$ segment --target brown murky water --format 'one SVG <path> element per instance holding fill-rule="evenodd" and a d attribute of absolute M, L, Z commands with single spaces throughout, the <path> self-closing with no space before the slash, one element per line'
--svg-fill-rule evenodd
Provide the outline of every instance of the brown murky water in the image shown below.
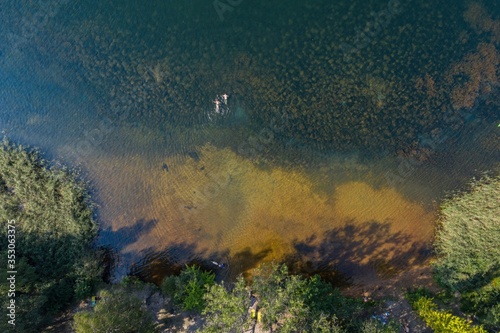
<path fill-rule="evenodd" d="M 445 151 L 447 142 L 425 162 L 411 170 L 400 184 L 390 184 L 385 176 L 388 171 L 396 172 L 402 161 L 392 157 L 365 159 L 355 154 L 322 157 L 312 166 L 263 166 L 239 155 L 229 148 L 219 148 L 208 142 L 198 146 L 195 153 L 163 155 L 159 152 L 141 152 L 141 148 L 154 146 L 144 129 L 126 129 L 127 134 L 116 133 L 117 145 L 126 141 L 133 147 L 122 148 L 124 155 L 92 154 L 82 162 L 96 186 L 100 217 L 103 224 L 102 242 L 116 246 L 124 257 L 122 273 L 134 263 L 137 272 L 157 282 L 172 268 L 168 265 L 197 261 L 209 267 L 211 260 L 226 263 L 228 268 L 217 271 L 224 279 L 246 271 L 265 261 L 299 259 L 303 269 L 313 272 L 336 272 L 356 283 L 390 275 L 428 257 L 428 249 L 436 219 L 436 205 L 444 196 L 445 191 L 456 189 L 475 173 L 476 168 L 493 164 L 499 152 L 492 154 L 491 145 L 498 135 L 493 126 L 479 134 L 480 124 L 471 124 L 469 132 L 453 142 L 458 145 L 454 151 Z M 157 258 L 154 264 L 150 263 L 151 258 Z M 143 141 L 132 140 L 139 136 Z"/>

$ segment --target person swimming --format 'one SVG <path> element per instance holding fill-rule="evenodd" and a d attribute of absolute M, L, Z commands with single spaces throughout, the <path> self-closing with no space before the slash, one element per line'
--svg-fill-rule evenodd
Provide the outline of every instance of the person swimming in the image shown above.
<path fill-rule="evenodd" d="M 219 98 L 216 98 L 213 102 L 215 105 L 215 111 L 216 113 L 220 113 L 220 106 L 221 100 L 220 102 Z"/>
<path fill-rule="evenodd" d="M 220 268 L 225 268 L 226 265 L 224 263 L 220 264 L 215 261 L 211 261 L 211 263 L 219 267 Z"/>
<path fill-rule="evenodd" d="M 229 95 L 225 93 L 224 94 L 220 96 L 223 98 L 224 104 L 228 105 L 227 104 L 227 103 Z"/>

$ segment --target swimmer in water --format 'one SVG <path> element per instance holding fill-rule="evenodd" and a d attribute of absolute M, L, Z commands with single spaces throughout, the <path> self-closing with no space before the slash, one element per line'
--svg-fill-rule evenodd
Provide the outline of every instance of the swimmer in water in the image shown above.
<path fill-rule="evenodd" d="M 225 266 L 224 262 L 223 264 L 220 264 L 214 261 L 211 261 L 212 263 L 220 268 L 224 268 Z"/>
<path fill-rule="evenodd" d="M 220 109 L 220 105 L 221 101 L 219 100 L 219 96 L 217 96 L 217 97 L 213 102 L 215 105 L 215 112 L 217 113 L 221 112 L 218 110 Z"/>
<path fill-rule="evenodd" d="M 224 93 L 221 97 L 223 98 L 224 104 L 228 105 L 227 104 L 227 102 L 229 95 L 225 93 L 225 95 Z"/>

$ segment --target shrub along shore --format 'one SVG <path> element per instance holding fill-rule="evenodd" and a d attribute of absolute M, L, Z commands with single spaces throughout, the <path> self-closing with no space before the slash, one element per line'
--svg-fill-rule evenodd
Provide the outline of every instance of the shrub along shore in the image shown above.
<path fill-rule="evenodd" d="M 76 173 L 60 166 L 49 166 L 48 162 L 43 160 L 39 152 L 15 145 L 4 139 L 0 148 L 0 219 L 3 230 L 7 230 L 8 221 L 14 221 L 15 233 L 15 246 L 14 253 L 8 253 L 8 237 L 0 237 L 0 260 L 2 268 L 9 267 L 9 271 L 15 271 L 15 291 L 11 298 L 7 284 L 1 283 L 0 291 L 2 302 L 2 318 L 6 318 L 7 302 L 15 301 L 15 326 L 5 320 L 0 320 L 0 332 L 37 332 L 51 322 L 52 318 L 74 301 L 89 296 L 101 278 L 102 268 L 100 251 L 92 245 L 99 229 L 94 217 L 94 210 L 84 182 L 79 181 Z M 2 269 L 0 279 L 6 281 L 7 270 Z M 8 254 L 13 254 L 12 261 L 7 262 Z"/>

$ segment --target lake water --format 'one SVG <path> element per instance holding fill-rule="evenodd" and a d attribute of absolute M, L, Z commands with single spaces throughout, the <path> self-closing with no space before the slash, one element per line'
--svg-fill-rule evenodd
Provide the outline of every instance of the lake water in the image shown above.
<path fill-rule="evenodd" d="M 303 272 L 317 272 L 358 283 L 392 275 L 428 258 L 439 203 L 451 192 L 463 188 L 471 178 L 491 169 L 500 162 L 498 60 L 500 6 L 495 1 L 484 2 L 483 6 L 461 3 L 454 8 L 428 1 L 348 1 L 332 4 L 328 1 L 305 1 L 279 5 L 263 1 L 154 1 L 145 5 L 90 1 L 79 4 L 58 0 L 47 6 L 26 1 L 8 1 L 2 6 L 0 64 L 0 128 L 13 141 L 39 147 L 48 157 L 81 169 L 83 179 L 89 180 L 101 224 L 100 245 L 111 245 L 121 256 L 116 275 L 132 271 L 156 282 L 183 263 L 196 262 L 215 269 L 221 279 L 229 279 L 264 262 L 284 259 Z M 209 262 L 225 263 L 227 267 L 220 270 Z"/>

